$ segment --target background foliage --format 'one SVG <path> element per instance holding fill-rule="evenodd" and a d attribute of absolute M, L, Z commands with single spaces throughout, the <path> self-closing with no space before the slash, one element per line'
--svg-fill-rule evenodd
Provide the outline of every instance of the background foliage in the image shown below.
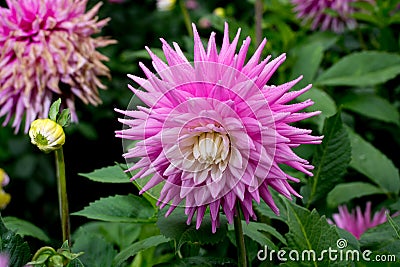
<path fill-rule="evenodd" d="M 350 249 L 368 249 L 380 254 L 395 254 L 400 261 L 399 217 L 370 230 L 357 240 L 348 233 L 328 224 L 324 217 L 330 218 L 340 204 L 345 204 L 350 208 L 372 201 L 374 211 L 386 206 L 392 214 L 400 210 L 399 190 L 400 142 L 399 134 L 400 84 L 400 34 L 398 30 L 400 18 L 397 1 L 377 0 L 374 6 L 363 4 L 364 12 L 354 14 L 359 23 L 356 29 L 340 34 L 329 32 L 313 32 L 297 19 L 288 0 L 263 0 L 262 34 L 269 40 L 263 55 L 277 56 L 287 52 L 287 59 L 268 83 L 277 84 L 304 75 L 297 89 L 313 82 L 313 88 L 297 100 L 313 99 L 316 103 L 310 110 L 321 110 L 323 114 L 301 123 L 325 136 L 322 146 L 302 145 L 296 152 L 311 161 L 315 167 L 313 178 L 307 177 L 291 169 L 287 170 L 302 181 L 294 187 L 304 196 L 291 202 L 275 196 L 282 215 L 278 218 L 264 203 L 257 206 L 259 221 L 243 225 L 248 253 L 252 266 L 267 266 L 271 262 L 259 262 L 256 253 L 265 246 L 276 249 L 313 249 L 317 251 L 336 246 L 336 239 L 347 238 Z M 121 128 L 115 108 L 125 109 L 128 105 L 133 93 L 127 88 L 127 73 L 143 76 L 137 62 L 150 63 L 144 47 L 148 46 L 154 51 L 160 51 L 161 43 L 158 38 L 177 42 L 189 55 L 193 48 L 193 43 L 186 29 L 179 1 L 171 11 L 158 11 L 154 0 L 131 1 L 127 0 L 121 4 L 105 2 L 100 11 L 99 17 L 111 17 L 111 21 L 102 34 L 118 40 L 117 44 L 101 50 L 111 59 L 107 64 L 111 70 L 112 79 L 107 81 L 108 90 L 100 92 L 103 103 L 100 107 L 86 106 L 78 102 L 77 107 L 80 123 L 67 128 L 65 152 L 73 238 L 72 252 L 86 252 L 78 258 L 86 266 L 203 266 L 234 265 L 236 261 L 236 243 L 232 227 L 223 217 L 220 229 L 212 236 L 210 219 L 206 217 L 200 229 L 196 231 L 193 225 L 188 226 L 182 211 L 177 210 L 167 219 L 155 206 L 155 202 L 150 196 L 137 196 L 137 188 L 123 171 L 122 142 L 114 137 L 114 131 Z M 2 250 L 16 246 L 21 256 L 13 259 L 13 266 L 22 266 L 37 249 L 45 245 L 61 247 L 54 164 L 52 155 L 44 155 L 30 144 L 28 136 L 22 133 L 14 135 L 10 127 L 2 127 L 0 131 L 0 165 L 12 179 L 6 189 L 12 196 L 12 201 L 2 213 L 4 225 L 0 225 Z M 250 36 L 255 40 L 254 0 L 238 1 L 198 1 L 198 8 L 188 11 L 193 22 L 197 24 L 202 36 L 207 37 L 212 30 L 221 38 L 223 21 L 229 21 L 232 34 L 238 26 L 242 29 L 241 37 Z M 223 8 L 225 16 L 217 15 L 216 8 Z M 299 266 L 298 262 L 285 262 L 285 266 Z M 335 262 L 322 262 L 325 267 Z M 90 7 L 97 1 L 89 1 Z M 368 263 L 357 263 L 362 266 Z"/>

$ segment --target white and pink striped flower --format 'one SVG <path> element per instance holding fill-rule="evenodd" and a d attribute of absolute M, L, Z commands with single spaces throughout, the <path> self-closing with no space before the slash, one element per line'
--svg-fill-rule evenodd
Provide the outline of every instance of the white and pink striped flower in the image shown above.
<path fill-rule="evenodd" d="M 251 218 L 256 219 L 252 204 L 262 199 L 278 214 L 278 210 L 269 191 L 273 189 L 290 199 L 292 195 L 301 196 L 290 186 L 289 181 L 299 182 L 281 170 L 279 164 L 285 164 L 310 175 L 313 168 L 307 161 L 297 156 L 291 149 L 302 144 L 317 144 L 321 142 L 322 137 L 311 136 L 311 130 L 300 129 L 288 124 L 316 115 L 320 112 L 303 113 L 299 111 L 314 104 L 311 100 L 299 103 L 287 104 L 298 96 L 310 89 L 311 85 L 298 91 L 288 92 L 301 78 L 276 86 L 267 84 L 272 75 L 285 59 L 285 53 L 272 61 L 269 56 L 260 62 L 261 55 L 267 40 L 262 42 L 252 57 L 246 63 L 246 57 L 250 42 L 249 36 L 245 39 L 238 53 L 236 51 L 240 33 L 230 43 L 228 27 L 226 23 L 222 46 L 218 52 L 214 32 L 212 34 L 205 49 L 194 25 L 194 62 L 189 62 L 177 44 L 173 42 L 173 48 L 162 38 L 163 48 L 167 64 L 146 48 L 151 56 L 156 74 L 152 72 L 142 63 L 140 65 L 146 75 L 145 79 L 132 75 L 128 76 L 140 85 L 141 89 L 129 86 L 134 93 L 147 107 L 141 106 L 125 111 L 117 110 L 127 117 L 120 120 L 127 128 L 116 132 L 117 137 L 127 140 L 139 140 L 133 148 L 129 148 L 124 156 L 130 165 L 129 171 L 138 170 L 131 180 L 142 178 L 152 174 L 152 178 L 146 183 L 139 193 L 147 191 L 161 183 L 163 188 L 156 197 L 161 208 L 169 204 L 167 216 L 179 205 L 185 206 L 189 224 L 197 211 L 197 219 L 196 228 L 200 227 L 204 214 L 209 206 L 214 233 L 219 224 L 220 207 L 231 224 L 236 213 L 235 205 L 239 205 L 247 222 Z M 135 158 L 141 159 L 132 166 L 130 162 Z"/>

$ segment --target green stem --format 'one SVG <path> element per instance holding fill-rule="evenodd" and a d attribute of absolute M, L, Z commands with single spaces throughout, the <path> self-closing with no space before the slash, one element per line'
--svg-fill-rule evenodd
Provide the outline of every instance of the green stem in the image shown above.
<path fill-rule="evenodd" d="M 179 1 L 180 6 L 183 16 L 185 25 L 187 30 L 190 37 L 193 37 L 193 34 L 191 24 L 191 19 L 189 13 L 187 9 L 184 1 L 182 0 Z"/>
<path fill-rule="evenodd" d="M 238 254 L 238 266 L 241 267 L 247 267 L 246 251 L 244 238 L 240 213 L 240 209 L 239 204 L 238 202 L 236 205 L 236 210 L 237 214 L 234 218 L 234 225 L 236 241 L 237 248 Z"/>
<path fill-rule="evenodd" d="M 57 176 L 58 196 L 61 221 L 62 233 L 63 241 L 64 243 L 67 239 L 69 243 L 71 242 L 70 237 L 70 228 L 69 213 L 68 202 L 66 182 L 65 169 L 64 156 L 62 147 L 55 151 L 56 160 Z"/>
<path fill-rule="evenodd" d="M 254 9 L 255 13 L 255 26 L 256 42 L 257 47 L 262 41 L 262 21 L 264 9 L 262 0 L 256 0 L 255 3 Z"/>

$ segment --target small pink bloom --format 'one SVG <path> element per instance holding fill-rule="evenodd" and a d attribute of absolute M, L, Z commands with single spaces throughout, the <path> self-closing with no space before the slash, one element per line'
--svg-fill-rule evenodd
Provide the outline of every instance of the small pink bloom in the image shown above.
<path fill-rule="evenodd" d="M 237 54 L 236 49 L 239 41 L 240 29 L 231 43 L 229 39 L 228 23 L 226 24 L 221 49 L 217 49 L 215 33 L 212 33 L 205 49 L 194 24 L 194 62 L 189 62 L 177 44 L 173 42 L 173 48 L 162 38 L 163 48 L 167 64 L 147 48 L 157 74 L 152 73 L 144 64 L 139 63 L 146 76 L 145 79 L 132 75 L 128 76 L 141 86 L 141 90 L 128 86 L 147 107 L 139 106 L 136 110 L 118 111 L 128 117 L 119 121 L 127 126 L 125 130 L 117 131 L 116 135 L 126 140 L 140 140 L 124 156 L 128 162 L 135 158 L 141 158 L 138 162 L 129 168 L 129 171 L 139 170 L 132 180 L 143 178 L 151 174 L 154 175 L 140 191 L 142 193 L 161 183 L 163 188 L 157 197 L 160 208 L 170 204 L 167 216 L 180 204 L 184 205 L 189 224 L 197 212 L 196 227 L 200 227 L 204 214 L 209 206 L 212 223 L 212 231 L 215 232 L 219 224 L 219 213 L 221 209 L 231 224 L 236 213 L 235 205 L 239 205 L 247 222 L 252 218 L 257 219 L 252 204 L 263 199 L 275 213 L 279 212 L 270 192 L 271 188 L 289 199 L 293 195 L 301 197 L 290 185 L 289 181 L 298 182 L 299 180 L 285 173 L 279 165 L 284 164 L 310 175 L 313 168 L 308 162 L 295 154 L 291 149 L 302 144 L 320 144 L 322 137 L 311 136 L 311 130 L 302 129 L 289 125 L 320 113 L 318 112 L 298 112 L 314 103 L 310 100 L 298 103 L 290 103 L 298 96 L 310 89 L 311 85 L 298 91 L 289 91 L 302 77 L 281 85 L 266 85 L 271 77 L 286 58 L 285 53 L 270 61 L 270 56 L 260 61 L 263 49 L 266 43 L 265 39 L 246 63 L 247 52 L 250 45 L 250 37 L 245 39 Z"/>
<path fill-rule="evenodd" d="M 85 14 L 87 0 L 6 0 L 8 8 L 0 7 L 0 117 L 5 117 L 3 125 L 7 125 L 11 118 L 14 118 L 12 126 L 18 133 L 22 120 L 25 115 L 25 132 L 27 132 L 32 121 L 38 118 L 46 118 L 50 105 L 55 98 L 61 97 L 65 104 L 71 111 L 73 121 L 77 121 L 74 102 L 75 98 L 79 98 L 86 104 L 96 105 L 100 103 L 98 88 L 105 89 L 98 76 L 110 76 L 108 68 L 101 62 L 109 59 L 95 49 L 114 43 L 114 40 L 108 40 L 102 37 L 92 38 L 91 35 L 98 33 L 107 23 L 109 19 L 98 20 L 96 16 L 101 5 L 100 2 Z"/>
<path fill-rule="evenodd" d="M 358 205 L 355 210 L 353 209 L 350 213 L 345 205 L 340 206 L 338 207 L 339 213 L 333 214 L 333 218 L 334 222 L 328 218 L 328 222 L 331 224 L 335 224 L 339 227 L 351 233 L 358 239 L 360 239 L 361 235 L 367 230 L 385 222 L 387 220 L 385 215 L 386 209 L 382 208 L 380 211 L 375 213 L 371 219 L 371 202 L 367 202 L 365 211 L 362 213 L 361 209 Z"/>

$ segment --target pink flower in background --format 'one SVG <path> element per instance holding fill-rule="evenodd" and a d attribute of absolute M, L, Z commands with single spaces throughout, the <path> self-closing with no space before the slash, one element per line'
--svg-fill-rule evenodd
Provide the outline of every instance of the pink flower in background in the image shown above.
<path fill-rule="evenodd" d="M 5 117 L 3 125 L 6 125 L 14 115 L 12 127 L 18 132 L 25 113 L 25 132 L 27 132 L 32 121 L 39 117 L 43 118 L 47 117 L 49 108 L 54 98 L 61 97 L 66 106 L 71 110 L 73 121 L 77 121 L 74 102 L 76 97 L 80 99 L 86 104 L 96 105 L 101 103 L 98 92 L 98 88 L 105 89 L 98 76 L 110 76 L 108 68 L 101 62 L 109 59 L 95 49 L 114 43 L 114 40 L 108 40 L 102 37 L 92 38 L 92 34 L 99 33 L 102 27 L 108 23 L 108 19 L 98 21 L 96 16 L 101 4 L 97 4 L 85 14 L 87 0 L 6 0 L 8 8 L 0 8 L 0 117 Z"/>
<path fill-rule="evenodd" d="M 371 202 L 367 202 L 366 207 L 364 213 L 362 212 L 360 207 L 358 206 L 350 212 L 348 211 L 347 207 L 343 205 L 338 207 L 339 213 L 333 214 L 333 218 L 334 222 L 328 218 L 328 222 L 331 224 L 336 224 L 340 228 L 346 230 L 354 235 L 358 240 L 363 233 L 367 230 L 385 222 L 387 220 L 385 215 L 386 209 L 382 208 L 380 211 L 375 213 L 371 219 Z"/>
<path fill-rule="evenodd" d="M 9 259 L 8 255 L 4 254 L 0 254 L 0 267 L 8 267 Z"/>
<path fill-rule="evenodd" d="M 355 9 L 351 4 L 358 1 L 356 0 L 290 0 L 295 6 L 294 10 L 297 14 L 297 17 L 304 20 L 306 22 L 311 21 L 311 28 L 314 30 L 318 28 L 324 31 L 329 29 L 333 31 L 338 33 L 342 32 L 347 28 L 352 29 L 356 26 L 356 22 L 351 16 Z M 330 12 L 334 12 L 336 14 L 328 13 Z"/>
<path fill-rule="evenodd" d="M 162 38 L 163 48 L 167 63 L 165 63 L 148 49 L 157 75 L 153 73 L 140 62 L 147 79 L 132 75 L 128 76 L 141 86 L 143 91 L 129 86 L 135 94 L 147 107 L 139 106 L 136 110 L 118 111 L 128 117 L 120 120 L 127 128 L 116 132 L 116 136 L 128 140 L 141 140 L 124 155 L 130 167 L 129 171 L 138 170 L 131 180 L 135 180 L 153 174 L 152 178 L 145 184 L 140 193 L 150 190 L 158 184 L 162 184 L 162 190 L 156 197 L 161 208 L 170 204 L 166 217 L 179 205 L 185 206 L 185 212 L 188 216 L 189 224 L 197 211 L 196 227 L 199 228 L 208 206 L 210 211 L 213 233 L 219 225 L 219 213 L 220 207 L 231 224 L 236 213 L 236 207 L 238 203 L 248 223 L 251 218 L 256 219 L 252 204 L 253 200 L 259 203 L 262 198 L 275 213 L 279 212 L 270 192 L 271 188 L 290 199 L 292 195 L 301 196 L 290 186 L 289 181 L 299 182 L 281 170 L 280 164 L 284 164 L 310 175 L 313 168 L 307 161 L 297 156 L 291 149 L 302 144 L 317 144 L 321 142 L 322 137 L 311 136 L 311 130 L 302 129 L 289 125 L 320 113 L 318 112 L 304 113 L 299 111 L 314 104 L 311 100 L 299 103 L 288 104 L 298 96 L 310 89 L 311 85 L 298 91 L 289 91 L 302 77 L 281 85 L 266 85 L 276 70 L 285 60 L 285 53 L 270 62 L 270 56 L 260 61 L 261 55 L 267 40 L 264 40 L 250 59 L 246 62 L 246 56 L 250 43 L 250 37 L 246 38 L 237 54 L 236 50 L 240 33 L 230 43 L 227 23 L 221 48 L 218 52 L 214 33 L 213 32 L 205 49 L 194 25 L 194 62 L 189 62 L 177 44 L 173 42 L 173 48 Z M 130 163 L 135 158 L 141 158 L 137 163 Z"/>

